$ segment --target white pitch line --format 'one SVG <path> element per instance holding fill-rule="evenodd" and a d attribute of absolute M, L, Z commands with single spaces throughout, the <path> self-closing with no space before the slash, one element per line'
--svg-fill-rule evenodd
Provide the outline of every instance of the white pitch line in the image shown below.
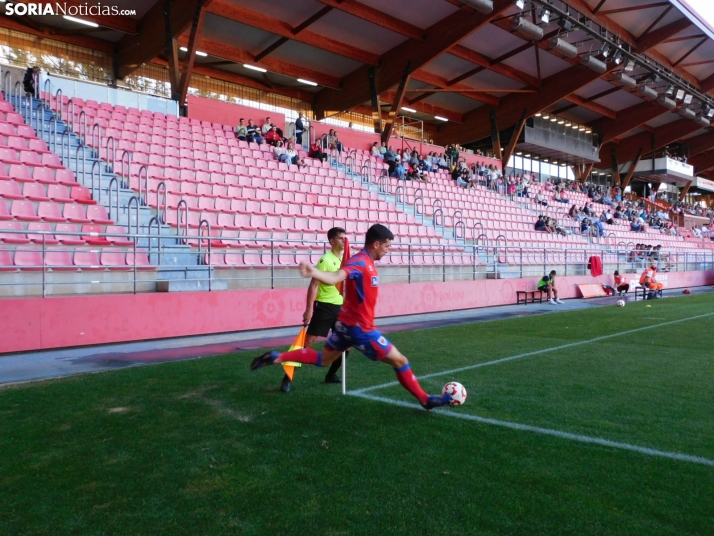
<path fill-rule="evenodd" d="M 562 345 L 520 354 L 482 363 L 467 366 L 440 372 L 419 376 L 420 380 L 447 375 L 519 359 L 532 356 L 575 347 L 596 342 L 660 327 L 702 318 L 714 315 L 714 312 L 671 321 L 670 321 L 598 337 L 591 339 Z M 399 382 L 394 381 L 378 385 L 350 391 L 349 393 L 358 395 L 370 391 L 377 390 L 393 386 L 399 385 Z"/>
<path fill-rule="evenodd" d="M 593 444 L 617 449 L 630 451 L 651 456 L 671 459 L 714 467 L 714 460 L 697 456 L 665 451 L 594 437 L 534 426 L 465 414 L 445 409 L 436 410 L 437 414 L 515 430 L 537 433 L 589 444 Z M 423 409 L 420 405 L 352 391 L 347 394 L 374 401 L 382 402 L 397 406 L 408 408 Z"/>

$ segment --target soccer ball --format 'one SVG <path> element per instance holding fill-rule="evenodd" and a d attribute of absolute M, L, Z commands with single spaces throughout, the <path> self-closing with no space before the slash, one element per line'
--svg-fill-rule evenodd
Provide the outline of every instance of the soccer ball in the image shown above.
<path fill-rule="evenodd" d="M 459 406 L 464 404 L 466 400 L 467 396 L 467 392 L 463 385 L 457 382 L 449 382 L 442 388 L 442 393 L 447 393 L 452 396 L 452 400 L 449 405 L 455 406 Z"/>
<path fill-rule="evenodd" d="M 624 307 L 625 305 L 625 301 L 623 300 L 618 300 L 617 302 L 617 306 L 620 307 Z"/>

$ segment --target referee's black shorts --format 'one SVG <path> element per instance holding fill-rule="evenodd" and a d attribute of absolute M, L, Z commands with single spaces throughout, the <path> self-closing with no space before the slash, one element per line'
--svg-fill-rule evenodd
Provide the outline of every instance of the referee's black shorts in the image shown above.
<path fill-rule="evenodd" d="M 336 321 L 342 306 L 316 301 L 314 303 L 313 314 L 309 325 L 307 329 L 307 334 L 326 338 L 330 330 Z"/>

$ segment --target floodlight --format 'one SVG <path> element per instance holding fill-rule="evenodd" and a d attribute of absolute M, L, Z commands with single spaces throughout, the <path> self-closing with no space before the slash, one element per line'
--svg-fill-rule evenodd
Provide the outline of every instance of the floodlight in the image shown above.
<path fill-rule="evenodd" d="M 631 59 L 628 59 L 625 64 L 624 69 L 626 72 L 630 72 L 634 70 L 635 66 L 635 61 Z"/>
<path fill-rule="evenodd" d="M 550 10 L 546 9 L 547 8 L 542 8 L 540 14 L 540 19 L 543 23 L 548 24 L 550 19 L 551 14 Z"/>
<path fill-rule="evenodd" d="M 533 39 L 537 41 L 541 40 L 544 34 L 543 29 L 522 17 L 513 17 L 510 25 L 512 30 L 513 31 L 529 39 Z"/>
<path fill-rule="evenodd" d="M 614 61 L 616 65 L 618 65 L 623 61 L 624 57 L 623 51 L 619 50 L 614 54 L 613 61 Z"/>
<path fill-rule="evenodd" d="M 524 8 L 527 1 L 528 0 L 516 0 L 515 4 L 517 5 L 515 6 L 522 10 Z"/>
<path fill-rule="evenodd" d="M 580 64 L 598 73 L 603 74 L 607 71 L 607 65 L 593 56 L 587 55 L 581 57 Z"/>
<path fill-rule="evenodd" d="M 569 32 L 573 30 L 574 26 L 572 22 L 567 19 L 561 17 L 557 24 L 566 32 Z"/>
<path fill-rule="evenodd" d="M 663 95 L 658 98 L 656 102 L 666 108 L 670 109 L 670 110 L 675 108 L 677 103 L 673 100 Z"/>
<path fill-rule="evenodd" d="M 493 0 L 462 0 L 463 3 L 473 8 L 477 11 L 484 14 L 490 14 L 493 10 Z"/>
<path fill-rule="evenodd" d="M 569 58 L 575 58 L 578 54 L 578 49 L 574 46 L 566 41 L 556 36 L 550 39 L 548 43 L 549 50 L 554 50 L 560 53 Z"/>
<path fill-rule="evenodd" d="M 630 88 L 630 89 L 635 88 L 637 84 L 635 79 L 625 74 L 621 71 L 614 75 L 614 81 L 618 83 L 623 87 Z"/>
<path fill-rule="evenodd" d="M 685 91 L 682 89 L 677 89 L 676 92 L 675 99 L 677 100 L 681 100 L 683 99 L 685 95 Z"/>
<path fill-rule="evenodd" d="M 684 104 L 691 104 L 693 97 L 693 95 L 691 94 L 686 94 L 684 97 L 684 101 L 683 99 Z"/>
<path fill-rule="evenodd" d="M 638 93 L 648 100 L 654 100 L 658 98 L 657 92 L 652 88 L 648 86 L 643 84 L 638 87 Z"/>
<path fill-rule="evenodd" d="M 612 49 L 610 45 L 606 43 L 602 46 L 601 51 L 603 57 L 607 58 L 610 54 L 612 51 Z"/>

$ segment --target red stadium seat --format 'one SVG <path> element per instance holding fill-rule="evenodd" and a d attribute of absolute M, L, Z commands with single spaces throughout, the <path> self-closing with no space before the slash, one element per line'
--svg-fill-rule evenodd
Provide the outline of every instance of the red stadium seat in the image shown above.
<path fill-rule="evenodd" d="M 29 244 L 30 240 L 26 236 L 22 222 L 16 221 L 0 221 L 0 242 L 7 244 Z M 11 231 L 13 232 L 6 232 Z"/>

